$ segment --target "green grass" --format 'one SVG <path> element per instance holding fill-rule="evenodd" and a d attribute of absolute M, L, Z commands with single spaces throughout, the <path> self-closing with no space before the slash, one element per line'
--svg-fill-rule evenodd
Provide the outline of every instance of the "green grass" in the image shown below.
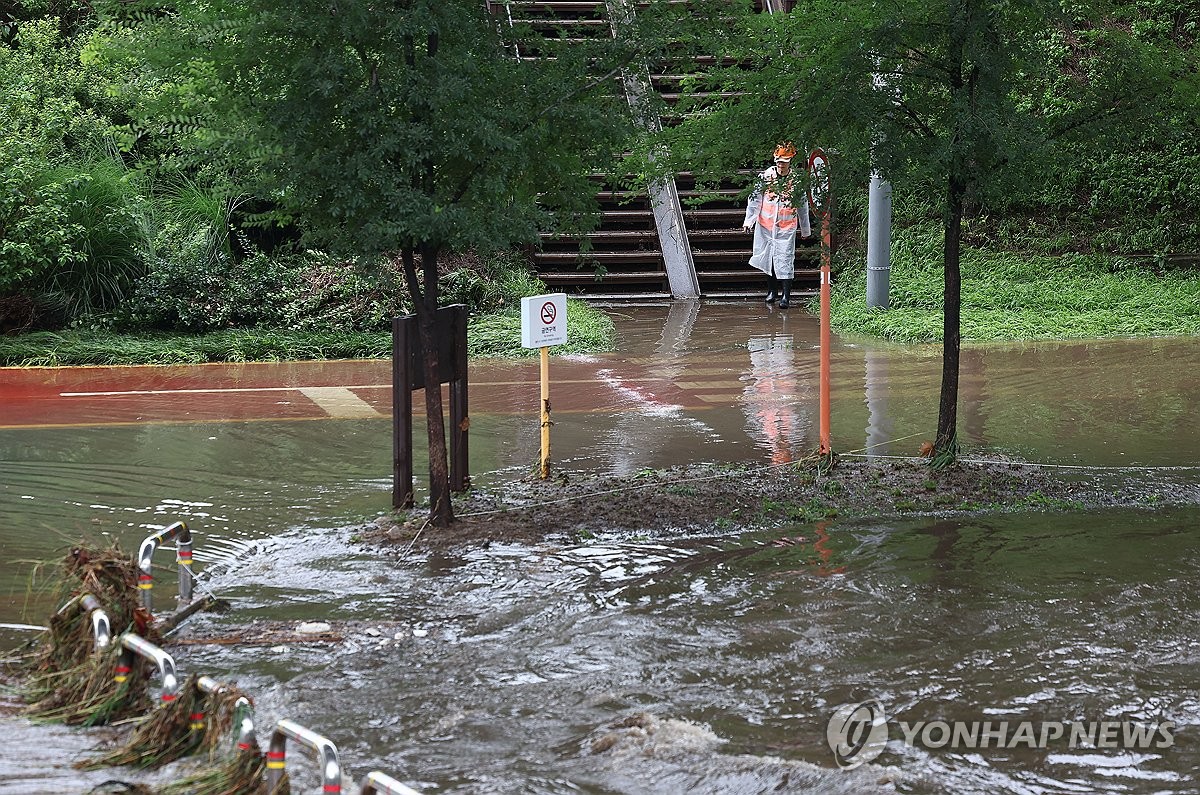
<path fill-rule="evenodd" d="M 962 257 L 962 339 L 984 341 L 1200 334 L 1200 274 L 1185 271 L 1162 274 L 1130 268 L 1120 258 L 1099 254 L 1051 255 L 964 247 Z M 865 299 L 865 264 L 860 262 L 840 273 L 835 283 L 831 306 L 833 327 L 841 332 L 857 332 L 903 342 L 933 342 L 942 340 L 942 301 L 941 234 L 927 225 L 898 231 L 893 240 L 890 309 L 867 309 Z"/>
<path fill-rule="evenodd" d="M 144 332 L 138 333 L 75 330 L 0 337 L 0 366 L 124 365 L 324 359 L 387 358 L 391 355 L 391 333 L 359 332 L 321 332 L 266 329 L 235 329 L 197 334 Z M 520 313 L 510 310 L 472 317 L 468 323 L 468 347 L 471 358 L 532 356 L 537 350 L 520 347 Z M 611 318 L 586 303 L 572 300 L 568 302 L 568 344 L 554 348 L 554 354 L 606 351 L 614 348 L 614 328 Z"/>

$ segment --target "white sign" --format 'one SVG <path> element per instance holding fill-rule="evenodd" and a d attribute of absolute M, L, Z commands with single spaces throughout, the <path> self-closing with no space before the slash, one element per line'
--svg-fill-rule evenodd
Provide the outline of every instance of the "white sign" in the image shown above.
<path fill-rule="evenodd" d="M 814 210 L 821 211 L 831 189 L 831 182 L 828 158 L 820 148 L 812 150 L 809 162 L 809 183 L 808 198 L 810 205 Z"/>
<path fill-rule="evenodd" d="M 537 348 L 565 344 L 567 340 L 567 320 L 566 295 L 561 293 L 522 298 L 521 325 L 522 347 Z"/>

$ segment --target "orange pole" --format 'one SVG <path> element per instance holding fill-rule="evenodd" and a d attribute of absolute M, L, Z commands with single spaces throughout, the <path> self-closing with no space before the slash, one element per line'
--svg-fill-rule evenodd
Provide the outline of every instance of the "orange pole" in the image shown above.
<path fill-rule="evenodd" d="M 820 454 L 829 455 L 832 451 L 830 433 L 830 305 L 831 271 L 830 265 L 831 247 L 830 214 L 828 204 L 821 213 L 822 230 L 820 278 L 820 353 L 819 428 Z"/>

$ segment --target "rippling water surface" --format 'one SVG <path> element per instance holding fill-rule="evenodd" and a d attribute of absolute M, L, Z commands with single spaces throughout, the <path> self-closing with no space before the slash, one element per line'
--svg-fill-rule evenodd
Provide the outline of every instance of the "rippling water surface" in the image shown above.
<path fill-rule="evenodd" d="M 803 525 L 705 538 L 603 537 L 578 545 L 492 546 L 459 554 L 401 558 L 355 544 L 354 529 L 390 502 L 390 424 L 386 418 L 315 421 L 177 422 L 0 429 L 0 622 L 42 621 L 51 604 L 29 588 L 30 561 L 49 559 L 78 538 L 108 534 L 130 550 L 152 529 L 183 518 L 196 530 L 204 586 L 232 601 L 232 612 L 194 618 L 190 633 L 233 635 L 250 622 L 332 621 L 346 640 L 325 645 L 180 645 L 180 668 L 236 680 L 257 696 L 262 725 L 287 715 L 332 737 L 355 776 L 377 767 L 433 792 L 706 792 L 825 791 L 1183 793 L 1197 790 L 1200 659 L 1199 508 Z M 567 471 L 621 474 L 693 460 L 785 461 L 815 446 L 814 325 L 799 313 L 785 319 L 755 307 L 706 307 L 689 315 L 654 307 L 619 310 L 619 353 L 557 362 L 555 462 Z M 962 434 L 973 447 L 1059 464 L 1192 466 L 1200 463 L 1200 356 L 1189 339 L 978 347 L 964 352 Z M 1167 749 L 919 749 L 894 740 L 864 778 L 838 772 L 825 740 L 826 722 L 836 705 L 876 697 L 894 720 L 1172 720 L 1176 743 Z M 834 350 L 834 435 L 838 448 L 910 454 L 933 425 L 939 365 L 936 348 L 873 345 L 843 338 Z M 473 367 L 472 469 L 483 484 L 521 475 L 537 458 L 536 363 L 506 362 Z M 0 762 L 0 781 L 18 791 L 71 790 L 70 773 L 38 779 L 22 764 Z M 5 719 L 16 749 L 66 741 Z M 652 716 L 654 731 L 607 728 L 642 712 Z M 10 649 L 28 634 L 0 629 L 0 645 Z"/>

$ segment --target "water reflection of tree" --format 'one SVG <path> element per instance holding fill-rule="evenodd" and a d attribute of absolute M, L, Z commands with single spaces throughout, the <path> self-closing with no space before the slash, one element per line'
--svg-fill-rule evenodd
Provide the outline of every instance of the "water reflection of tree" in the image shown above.
<path fill-rule="evenodd" d="M 805 411 L 803 419 L 797 409 L 798 395 L 801 384 L 796 372 L 793 335 L 788 332 L 768 335 L 751 337 L 748 342 L 750 354 L 750 368 L 743 393 L 742 407 L 746 415 L 749 434 L 769 450 L 772 463 L 778 464 L 792 462 L 797 450 L 804 450 L 806 435 L 811 426 L 811 415 Z"/>

